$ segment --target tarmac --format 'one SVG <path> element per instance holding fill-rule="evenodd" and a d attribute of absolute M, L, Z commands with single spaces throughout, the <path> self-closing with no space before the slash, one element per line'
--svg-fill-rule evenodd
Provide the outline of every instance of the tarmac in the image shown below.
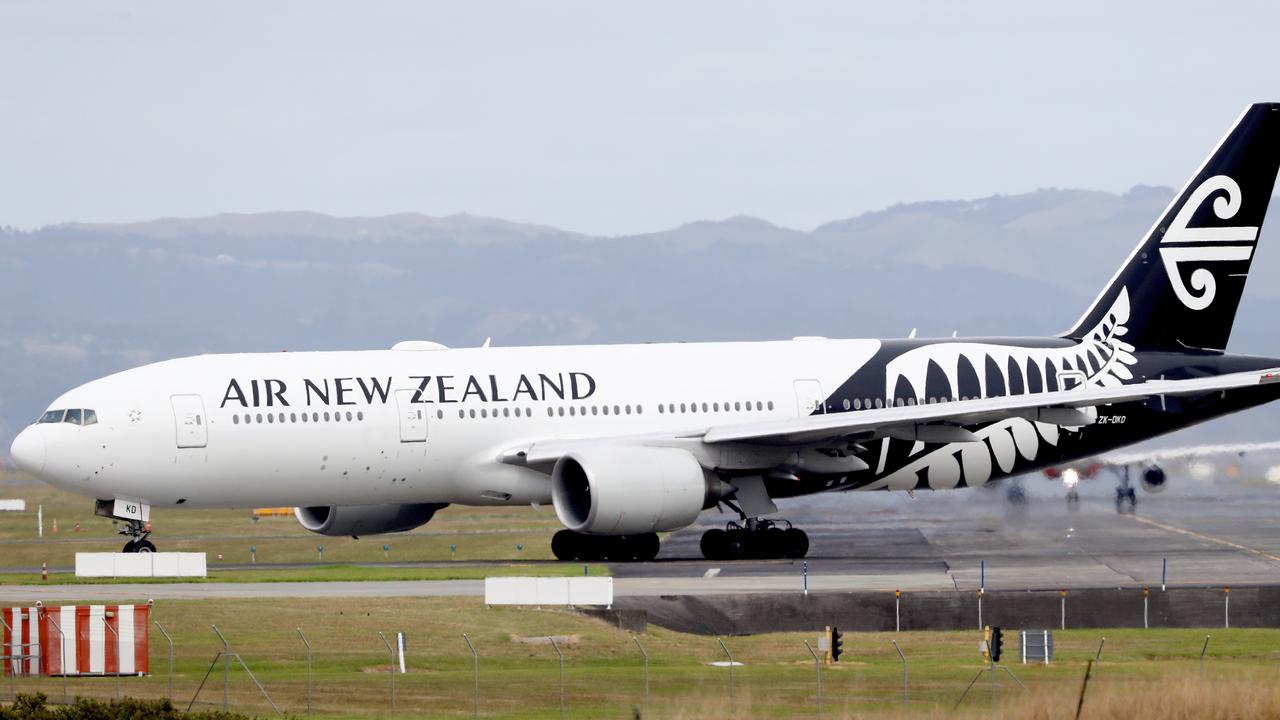
<path fill-rule="evenodd" d="M 804 498 L 782 504 L 782 514 L 811 535 L 811 551 L 806 561 L 755 561 L 713 562 L 702 560 L 697 549 L 701 531 L 732 517 L 706 513 L 698 525 L 669 536 L 657 561 L 613 566 L 617 599 L 687 596 L 798 594 L 823 593 L 1030 591 L 1177 587 L 1181 588 L 1280 585 L 1280 535 L 1274 528 L 1280 513 L 1280 485 L 1247 485 L 1186 482 L 1158 495 L 1140 492 L 1136 514 L 1116 514 L 1109 482 L 1099 479 L 1085 488 L 1077 511 L 1068 510 L 1060 486 L 1037 476 L 1024 480 L 1028 503 L 1011 505 L 1001 488 L 903 494 L 852 493 Z M 0 586 L 0 604 L 41 601 L 153 599 L 482 596 L 484 582 L 476 580 L 414 581 L 215 583 L 154 583 Z"/>

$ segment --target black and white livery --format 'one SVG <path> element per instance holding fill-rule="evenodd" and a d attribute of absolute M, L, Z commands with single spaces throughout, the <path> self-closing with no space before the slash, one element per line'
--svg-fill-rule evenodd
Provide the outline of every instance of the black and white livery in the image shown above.
<path fill-rule="evenodd" d="M 686 528 L 707 508 L 730 508 L 740 520 L 705 534 L 702 551 L 710 558 L 801 557 L 809 550 L 805 532 L 775 519 L 777 499 L 822 492 L 865 490 L 952 490 L 1072 462 L 1280 397 L 1280 360 L 1225 352 L 1280 162 L 1280 104 L 1258 104 L 1247 108 L 1075 325 L 1060 335 L 1037 338 L 846 340 L 803 338 L 783 342 L 451 349 L 427 341 L 405 342 L 385 351 L 210 355 L 161 362 L 96 380 L 66 393 L 16 439 L 11 452 L 21 468 L 53 484 L 96 498 L 101 514 L 125 520 L 133 550 L 145 542 L 150 508 L 296 505 L 299 522 L 319 534 L 357 535 L 406 530 L 426 522 L 444 505 L 552 504 L 565 529 L 552 541 L 560 559 L 649 559 L 659 552 L 658 533 Z"/>

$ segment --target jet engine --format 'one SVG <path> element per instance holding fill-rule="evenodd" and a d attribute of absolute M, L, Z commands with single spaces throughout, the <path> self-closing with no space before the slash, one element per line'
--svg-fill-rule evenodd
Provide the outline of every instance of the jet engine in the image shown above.
<path fill-rule="evenodd" d="M 408 531 L 427 523 L 437 511 L 447 506 L 447 503 L 421 503 L 417 504 L 396 504 L 298 507 L 294 509 L 296 519 L 307 530 L 327 536 L 352 536 L 367 535 Z"/>
<path fill-rule="evenodd" d="M 1148 492 L 1153 493 L 1159 492 L 1164 489 L 1166 481 L 1166 472 L 1158 466 L 1152 465 L 1143 469 L 1140 476 L 1143 488 Z"/>
<path fill-rule="evenodd" d="M 628 535 L 675 530 L 692 524 L 703 509 L 711 504 L 708 499 L 712 485 L 698 461 L 686 450 L 668 448 L 614 446 L 589 448 L 570 452 L 559 459 L 552 472 L 552 498 L 558 518 L 570 531 L 600 535 Z"/>

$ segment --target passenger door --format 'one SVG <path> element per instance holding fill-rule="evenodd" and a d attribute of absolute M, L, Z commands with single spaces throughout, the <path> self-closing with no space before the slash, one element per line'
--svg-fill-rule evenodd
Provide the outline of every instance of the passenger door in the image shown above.
<path fill-rule="evenodd" d="M 176 444 L 178 448 L 202 448 L 207 446 L 207 418 L 205 414 L 202 398 L 198 395 L 173 395 L 171 399 L 174 415 L 176 431 Z"/>
<path fill-rule="evenodd" d="M 824 413 L 824 397 L 820 382 L 816 380 L 806 379 L 794 381 L 798 415 L 802 417 L 811 415 Z"/>
<path fill-rule="evenodd" d="M 415 391 L 410 389 L 396 390 L 396 396 L 399 418 L 400 438 L 401 442 L 425 442 L 427 438 L 427 413 L 424 405 L 411 403 Z"/>

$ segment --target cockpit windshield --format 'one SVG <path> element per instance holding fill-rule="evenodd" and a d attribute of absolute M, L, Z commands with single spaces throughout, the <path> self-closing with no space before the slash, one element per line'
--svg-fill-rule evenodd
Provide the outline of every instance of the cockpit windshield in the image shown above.
<path fill-rule="evenodd" d="M 76 425 L 90 425 L 98 423 L 96 413 L 93 409 L 58 409 L 47 411 L 37 422 L 43 424 L 64 422 Z"/>

